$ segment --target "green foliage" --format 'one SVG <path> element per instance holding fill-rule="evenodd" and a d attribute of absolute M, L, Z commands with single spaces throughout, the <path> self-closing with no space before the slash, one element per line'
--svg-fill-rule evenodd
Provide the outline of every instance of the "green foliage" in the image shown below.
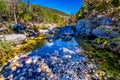
<path fill-rule="evenodd" d="M 8 56 L 10 50 L 11 51 L 12 50 L 11 43 L 7 41 L 0 41 L 0 66 L 2 66 L 2 64 L 6 64 L 7 60 L 5 59 L 8 58 L 9 54 Z"/>
<path fill-rule="evenodd" d="M 95 41 L 97 44 L 106 45 L 108 44 L 108 40 L 100 38 L 96 38 Z"/>
<path fill-rule="evenodd" d="M 92 47 L 92 44 L 88 42 L 81 39 L 76 38 L 76 39 L 78 42 L 80 47 L 82 47 L 82 49 L 88 51 L 86 52 L 90 52 L 87 54 L 90 59 L 94 59 L 95 61 L 98 65 L 99 70 L 101 70 L 107 73 L 107 75 L 114 77 L 116 80 L 119 80 L 120 78 L 120 72 L 119 74 L 120 66 L 119 68 L 120 64 L 120 57 L 116 54 L 115 53 L 104 50 L 100 50 L 96 49 L 93 45 Z M 100 44 L 101 39 L 96 39 Z M 117 40 L 118 42 L 119 39 L 113 39 L 116 41 Z M 89 56 L 90 55 L 92 56 Z"/>
<path fill-rule="evenodd" d="M 112 16 L 117 15 L 117 14 L 119 10 L 119 8 L 118 8 L 120 5 L 120 0 L 84 0 L 84 5 L 79 11 L 76 15 L 77 19 L 80 19 L 82 15 L 83 16 L 89 18 L 94 15 L 103 14 L 108 16 Z M 115 10 L 116 9 L 118 10 Z"/>
<path fill-rule="evenodd" d="M 118 12 L 120 12 L 120 6 L 118 6 L 117 11 Z"/>
<path fill-rule="evenodd" d="M 84 15 L 83 12 L 84 8 L 83 6 L 77 13 L 76 16 L 77 19 L 79 19 L 85 16 L 82 15 Z"/>
<path fill-rule="evenodd" d="M 109 4 L 106 2 L 102 2 L 101 4 L 100 2 L 96 8 L 97 11 L 101 12 L 108 8 Z"/>
<path fill-rule="evenodd" d="M 7 15 L 9 15 L 8 12 L 7 8 L 4 2 L 5 1 L 0 1 L 0 16 L 4 18 L 2 19 L 1 17 L 2 20 L 9 21 L 10 19 L 11 18 Z"/>
<path fill-rule="evenodd" d="M 120 42 L 120 37 L 117 37 L 112 39 L 111 38 L 110 42 Z"/>
<path fill-rule="evenodd" d="M 117 38 L 110 39 L 109 42 L 109 46 L 113 48 L 113 49 L 117 48 L 115 49 L 119 49 L 120 43 L 120 37 L 115 37 Z"/>
<path fill-rule="evenodd" d="M 33 18 L 29 15 L 31 14 L 24 14 L 23 18 L 24 17 L 23 19 L 26 21 L 28 21 L 32 19 Z"/>
<path fill-rule="evenodd" d="M 34 30 L 35 32 L 39 32 L 40 28 L 39 26 L 34 26 Z"/>
<path fill-rule="evenodd" d="M 31 9 L 28 11 L 28 7 L 25 3 L 21 2 L 18 4 L 18 6 L 16 12 L 17 19 L 20 20 L 18 19 L 23 19 L 27 22 L 32 21 L 32 22 L 41 23 L 41 22 L 48 23 L 55 23 L 59 25 L 64 25 L 65 19 L 65 18 L 69 16 L 69 15 L 64 13 L 60 11 L 45 7 L 44 7 L 37 5 L 30 4 Z M 0 15 L 6 18 L 6 21 L 10 21 L 14 20 L 13 11 L 14 10 L 7 10 L 7 8 L 3 1 L 0 1 Z"/>
<path fill-rule="evenodd" d="M 35 20 L 33 21 L 38 22 L 51 23 L 55 23 L 59 25 L 64 25 L 65 20 L 64 16 L 68 16 L 69 15 L 62 12 L 49 8 L 36 5 L 31 5 L 32 10 L 31 15 L 32 18 L 30 19 L 31 21 Z M 28 21 L 29 21 L 29 20 L 28 20 Z"/>
<path fill-rule="evenodd" d="M 0 41 L 0 53 L 6 53 L 10 51 L 11 49 L 11 43 L 7 41 Z"/>
<path fill-rule="evenodd" d="M 120 6 L 120 0 L 112 0 L 112 4 L 116 7 Z"/>
<path fill-rule="evenodd" d="M 101 29 L 107 34 L 108 34 L 113 30 L 111 29 L 105 29 L 105 27 L 104 26 L 100 26 Z"/>
<path fill-rule="evenodd" d="M 101 42 L 101 38 L 96 38 L 95 40 L 99 45 Z"/>

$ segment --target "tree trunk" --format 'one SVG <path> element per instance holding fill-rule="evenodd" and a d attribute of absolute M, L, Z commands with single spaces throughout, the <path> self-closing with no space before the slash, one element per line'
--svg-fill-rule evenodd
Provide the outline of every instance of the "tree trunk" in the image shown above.
<path fill-rule="evenodd" d="M 16 7 L 17 3 L 15 6 L 15 3 L 18 1 L 14 0 L 14 3 L 13 2 L 14 8 L 14 18 L 16 25 L 17 23 L 16 12 Z"/>

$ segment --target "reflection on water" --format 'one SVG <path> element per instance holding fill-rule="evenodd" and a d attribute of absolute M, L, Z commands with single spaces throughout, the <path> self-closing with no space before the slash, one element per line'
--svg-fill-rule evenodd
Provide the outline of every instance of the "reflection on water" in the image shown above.
<path fill-rule="evenodd" d="M 47 42 L 45 43 L 43 48 L 40 48 L 35 51 L 37 52 L 33 51 L 28 55 L 31 56 L 36 56 L 34 55 L 39 56 L 44 56 L 49 54 L 52 55 L 59 56 L 60 57 L 66 54 L 66 55 L 70 54 L 69 55 L 77 54 L 80 52 L 78 51 L 82 49 L 78 48 L 78 44 L 73 37 L 70 41 L 65 42 L 60 39 L 56 40 L 52 42 Z"/>

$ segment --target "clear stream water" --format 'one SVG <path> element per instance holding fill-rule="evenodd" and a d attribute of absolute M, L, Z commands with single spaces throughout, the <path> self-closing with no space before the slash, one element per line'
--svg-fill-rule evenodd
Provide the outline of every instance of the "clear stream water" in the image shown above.
<path fill-rule="evenodd" d="M 96 65 L 92 62 L 87 63 L 86 59 L 86 55 L 82 55 L 82 57 L 79 52 L 80 52 L 81 48 L 78 47 L 78 43 L 75 41 L 74 37 L 69 41 L 65 42 L 60 39 L 56 40 L 52 42 L 45 42 L 44 46 L 43 47 L 38 49 L 35 51 L 31 51 L 28 55 L 24 55 L 22 54 L 16 57 L 10 61 L 8 65 L 3 67 L 3 69 L 0 74 L 1 75 L 1 79 L 10 80 L 88 80 L 90 76 L 89 75 L 88 73 L 91 72 L 92 69 L 97 69 Z"/>

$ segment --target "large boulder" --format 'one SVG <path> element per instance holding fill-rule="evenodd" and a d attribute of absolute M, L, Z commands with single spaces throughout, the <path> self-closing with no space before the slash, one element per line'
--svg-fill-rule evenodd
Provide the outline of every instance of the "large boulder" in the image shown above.
<path fill-rule="evenodd" d="M 27 27 L 20 24 L 16 24 L 13 26 L 13 30 L 17 33 L 23 33 L 27 28 Z"/>
<path fill-rule="evenodd" d="M 18 44 L 23 42 L 27 37 L 25 35 L 21 34 L 10 34 L 6 35 L 0 35 L 0 40 L 5 41 L 3 40 L 9 41 L 15 44 Z"/>
<path fill-rule="evenodd" d="M 97 25 L 105 25 L 110 26 L 112 23 L 113 19 L 109 17 L 103 18 L 102 17 L 98 20 Z"/>
<path fill-rule="evenodd" d="M 79 20 L 76 26 L 76 30 L 77 34 L 84 36 L 88 36 L 91 35 L 92 27 L 92 25 L 90 21 L 86 19 L 83 19 Z"/>
<path fill-rule="evenodd" d="M 92 34 L 97 37 L 102 38 L 109 39 L 117 36 L 119 34 L 117 32 L 113 31 L 111 27 L 107 26 L 100 26 L 98 27 L 92 31 Z"/>
<path fill-rule="evenodd" d="M 59 34 L 64 35 L 73 35 L 74 34 L 74 30 L 70 27 L 72 26 L 64 26 L 60 29 Z"/>
<path fill-rule="evenodd" d="M 71 40 L 74 34 L 74 30 L 69 26 L 63 26 L 58 33 L 61 39 L 65 41 L 67 41 Z"/>

